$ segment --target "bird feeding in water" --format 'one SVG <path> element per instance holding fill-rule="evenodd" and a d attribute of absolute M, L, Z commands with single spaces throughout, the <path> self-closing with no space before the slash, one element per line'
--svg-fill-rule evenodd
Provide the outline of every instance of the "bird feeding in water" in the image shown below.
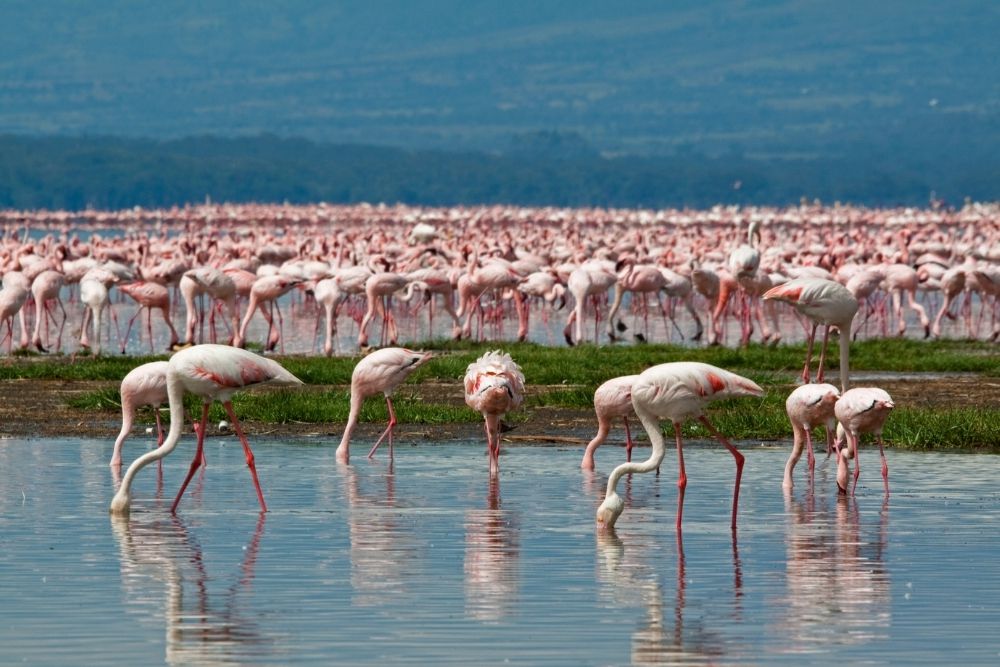
<path fill-rule="evenodd" d="M 357 363 L 352 373 L 351 388 L 350 411 L 348 421 L 340 443 L 336 451 L 337 462 L 348 463 L 350 439 L 357 425 L 364 400 L 381 392 L 385 396 L 389 419 L 388 426 L 375 443 L 368 455 L 370 459 L 384 438 L 388 437 L 391 460 L 393 453 L 393 431 L 397 422 L 391 396 L 399 385 L 403 383 L 412 372 L 432 358 L 433 354 L 429 352 L 420 352 L 398 347 L 388 347 L 371 352 Z"/>
<path fill-rule="evenodd" d="M 128 514 L 131 502 L 131 485 L 135 476 L 143 467 L 170 454 L 178 443 L 184 423 L 183 396 L 186 391 L 202 398 L 203 408 L 195 455 L 188 473 L 171 508 L 171 513 L 175 512 L 184 491 L 203 459 L 204 438 L 210 405 L 216 400 L 222 403 L 241 442 L 262 511 L 267 510 L 257 475 L 253 453 L 232 407 L 231 398 L 237 392 L 256 385 L 294 386 L 304 384 L 276 362 L 240 348 L 214 344 L 204 344 L 187 348 L 176 353 L 168 362 L 167 375 L 167 391 L 170 414 L 169 432 L 162 445 L 138 458 L 130 465 L 110 506 L 111 514 Z"/>
<path fill-rule="evenodd" d="M 468 366 L 464 380 L 465 402 L 469 407 L 483 415 L 487 440 L 490 476 L 496 476 L 499 471 L 500 437 L 500 417 L 519 406 L 523 402 L 524 386 L 524 378 L 521 368 L 507 353 L 498 350 L 486 353 Z"/>
<path fill-rule="evenodd" d="M 659 421 L 667 418 L 673 423 L 677 445 L 679 473 L 678 486 L 679 491 L 676 527 L 680 531 L 682 521 L 684 492 L 687 481 L 683 458 L 681 426 L 688 419 L 697 419 L 731 452 L 736 464 L 731 526 L 735 531 L 740 482 L 745 457 L 710 423 L 703 411 L 711 402 L 726 398 L 746 396 L 763 396 L 764 390 L 752 381 L 729 371 L 701 362 L 673 362 L 654 366 L 641 373 L 632 386 L 632 400 L 634 409 L 650 440 L 652 451 L 650 458 L 644 462 L 627 462 L 615 468 L 609 477 L 605 499 L 597 510 L 596 521 L 607 528 L 612 528 L 624 509 L 624 501 L 616 492 L 617 483 L 624 474 L 649 472 L 659 467 L 665 452 L 665 444 Z"/>

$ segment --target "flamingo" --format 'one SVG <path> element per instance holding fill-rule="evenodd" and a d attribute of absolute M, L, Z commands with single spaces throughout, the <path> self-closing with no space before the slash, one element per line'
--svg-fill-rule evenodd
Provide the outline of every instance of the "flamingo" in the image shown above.
<path fill-rule="evenodd" d="M 19 272 L 9 272 L 3 275 L 3 287 L 0 291 L 0 327 L 4 323 L 8 323 L 8 354 L 11 353 L 14 337 L 14 327 L 13 320 L 15 315 L 19 315 L 21 332 L 20 347 L 25 348 L 29 342 L 25 323 L 23 307 L 31 290 L 27 282 Z"/>
<path fill-rule="evenodd" d="M 61 335 L 67 319 L 66 312 L 59 295 L 61 290 L 65 283 L 65 277 L 61 272 L 51 269 L 47 269 L 35 277 L 31 285 L 31 290 L 36 306 L 36 316 L 31 343 L 41 352 L 47 351 L 42 342 L 41 331 L 42 323 L 45 319 L 46 333 L 46 344 L 49 344 L 48 335 L 48 318 L 52 317 L 54 323 L 54 316 L 50 314 L 48 302 L 54 299 L 62 312 L 63 318 L 57 339 L 57 349 L 61 347 Z"/>
<path fill-rule="evenodd" d="M 486 353 L 468 366 L 464 380 L 465 401 L 468 406 L 483 415 L 487 439 L 490 477 L 495 477 L 499 472 L 500 435 L 499 422 L 500 417 L 521 404 L 523 400 L 524 386 L 524 377 L 521 368 L 507 353 L 497 350 Z"/>
<path fill-rule="evenodd" d="M 736 461 L 736 475 L 734 489 L 731 528 L 735 531 L 738 500 L 744 457 L 710 422 L 703 412 L 710 402 L 726 398 L 745 396 L 761 396 L 765 393 L 760 386 L 748 379 L 726 370 L 701 362 L 672 362 L 654 366 L 641 373 L 632 384 L 632 404 L 650 440 L 652 453 L 647 461 L 639 463 L 627 462 L 616 467 L 609 477 L 605 499 L 597 510 L 596 521 L 608 529 L 612 528 L 624 509 L 624 501 L 616 492 L 617 483 L 624 474 L 649 472 L 659 467 L 665 452 L 665 444 L 658 419 L 665 418 L 673 421 L 679 462 L 677 530 L 681 528 L 683 509 L 683 499 L 687 481 L 683 458 L 681 424 L 691 418 L 698 419 L 730 452 Z"/>
<path fill-rule="evenodd" d="M 92 324 L 94 340 L 93 351 L 95 356 L 101 355 L 102 321 L 103 311 L 110 303 L 109 289 L 119 281 L 117 275 L 100 266 L 88 270 L 80 281 L 80 300 L 85 306 L 81 327 L 80 347 L 90 348 L 90 340 L 87 329 L 88 324 Z M 120 338 L 115 311 L 110 309 L 111 315 Z"/>
<path fill-rule="evenodd" d="M 336 461 L 348 464 L 350 438 L 357 425 L 361 408 L 366 398 L 382 392 L 386 399 L 389 418 L 388 426 L 375 443 L 367 456 L 371 458 L 382 440 L 388 436 L 391 460 L 394 427 L 397 422 L 391 398 L 396 389 L 412 372 L 432 358 L 433 354 L 429 352 L 420 352 L 398 347 L 391 347 L 377 350 L 367 355 L 357 363 L 352 373 L 350 411 L 348 421 L 341 441 L 336 451 Z"/>
<path fill-rule="evenodd" d="M 233 278 L 221 270 L 211 267 L 198 267 L 184 273 L 178 286 L 186 307 L 186 327 L 185 344 L 194 343 L 195 326 L 203 320 L 203 314 L 196 309 L 195 296 L 208 293 L 211 298 L 222 303 L 231 323 L 230 327 L 232 336 L 237 336 L 239 321 L 236 303 L 237 287 Z M 214 303 L 210 309 L 209 320 L 211 328 L 211 336 L 214 343 L 216 333 L 214 325 L 215 308 Z"/>
<path fill-rule="evenodd" d="M 594 470 L 594 454 L 599 446 L 607 439 L 612 419 L 621 418 L 625 427 L 626 437 L 626 451 L 627 461 L 631 461 L 631 453 L 634 445 L 630 433 L 628 419 L 636 415 L 632 405 L 631 388 L 638 375 L 628 375 L 610 379 L 599 386 L 595 392 L 593 402 L 598 421 L 598 432 L 587 446 L 581 464 L 581 469 Z"/>
<path fill-rule="evenodd" d="M 174 513 L 189 482 L 203 459 L 203 447 L 209 408 L 212 402 L 218 401 L 222 403 L 241 442 L 262 511 L 267 510 L 257 476 L 253 453 L 232 407 L 231 398 L 239 390 L 258 385 L 292 386 L 304 384 L 276 362 L 240 348 L 214 344 L 201 344 L 179 351 L 169 359 L 166 379 L 168 400 L 170 411 L 170 427 L 166 438 L 161 446 L 141 456 L 130 465 L 110 506 L 110 513 L 120 515 L 129 513 L 131 501 L 131 487 L 134 477 L 143 467 L 170 454 L 179 442 L 184 421 L 183 394 L 188 391 L 202 398 L 203 407 L 195 455 L 189 471 L 171 508 Z"/>
<path fill-rule="evenodd" d="M 281 338 L 280 332 L 282 320 L 281 312 L 277 300 L 282 296 L 303 283 L 301 278 L 285 276 L 281 274 L 259 278 L 253 285 L 247 310 L 233 344 L 238 347 L 245 345 L 247 328 L 254 313 L 259 308 L 268 324 L 268 333 L 265 343 L 265 351 L 273 351 Z M 273 315 L 269 312 L 272 307 L 276 311 L 279 322 L 278 328 L 274 328 Z M 266 310 L 263 306 L 264 302 L 269 306 Z"/>
<path fill-rule="evenodd" d="M 806 359 L 802 377 L 805 383 L 810 383 L 810 365 L 816 330 L 820 324 L 825 325 L 823 341 L 816 381 L 821 383 L 823 379 L 825 357 L 828 344 L 830 328 L 836 325 L 840 332 L 840 370 L 841 392 L 847 391 L 849 384 L 849 350 L 852 321 L 859 308 L 858 299 L 844 286 L 834 281 L 820 278 L 796 278 L 769 290 L 762 295 L 765 300 L 772 299 L 788 302 L 799 312 L 812 321 L 812 327 L 808 334 Z"/>
<path fill-rule="evenodd" d="M 881 435 L 885 420 L 895 405 L 888 393 L 880 388 L 866 387 L 845 391 L 835 405 L 835 415 L 839 423 L 837 431 L 837 444 L 846 440 L 847 447 L 839 447 L 837 483 L 841 493 L 846 493 L 847 479 L 847 459 L 854 458 L 855 462 L 851 495 L 854 495 L 860 472 L 858 448 L 861 433 L 873 433 L 879 446 L 885 491 L 889 494 L 888 477 L 888 468 Z"/>
<path fill-rule="evenodd" d="M 120 390 L 122 413 L 122 427 L 114 445 L 113 453 L 109 465 L 114 468 L 120 468 L 122 446 L 132 427 L 136 410 L 143 405 L 152 405 L 156 422 L 157 434 L 157 446 L 163 445 L 164 437 L 159 412 L 159 406 L 168 400 L 167 391 L 167 370 L 170 364 L 166 361 L 157 361 L 140 365 L 129 372 L 122 380 Z"/>
<path fill-rule="evenodd" d="M 167 349 L 173 349 L 178 343 L 178 335 L 170 319 L 169 311 L 170 307 L 169 292 L 167 287 L 155 282 L 140 281 L 117 286 L 120 290 L 127 294 L 141 306 L 129 321 L 122 344 L 122 353 L 126 352 L 124 347 L 127 342 L 132 325 L 137 317 L 142 313 L 143 309 L 147 309 L 147 331 L 149 338 L 151 354 L 154 346 L 152 327 L 152 309 L 159 309 L 163 319 L 170 333 L 170 341 Z"/>
<path fill-rule="evenodd" d="M 793 449 L 786 463 L 782 488 L 789 490 L 793 488 L 792 473 L 806 445 L 808 466 L 811 476 L 815 466 L 815 460 L 811 435 L 811 430 L 820 425 L 825 426 L 828 454 L 832 443 L 836 420 L 834 413 L 834 407 L 841 394 L 836 387 L 827 383 L 811 383 L 797 387 L 786 400 L 786 411 L 793 429 Z"/>
<path fill-rule="evenodd" d="M 336 335 L 337 308 L 346 296 L 341 291 L 335 278 L 325 278 L 316 283 L 313 291 L 316 302 L 325 310 L 325 339 L 323 347 L 324 355 L 328 357 L 333 354 Z"/>

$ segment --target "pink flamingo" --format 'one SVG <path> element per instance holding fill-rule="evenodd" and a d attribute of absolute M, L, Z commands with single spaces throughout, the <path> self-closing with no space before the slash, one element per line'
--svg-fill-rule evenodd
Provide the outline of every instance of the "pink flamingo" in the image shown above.
<path fill-rule="evenodd" d="M 894 313 L 896 318 L 898 336 L 905 334 L 906 325 L 901 302 L 903 292 L 907 294 L 907 302 L 910 309 L 916 312 L 923 328 L 925 338 L 930 336 L 930 321 L 923 306 L 916 301 L 916 291 L 918 284 L 918 278 L 916 270 L 906 264 L 894 264 L 884 267 L 884 288 L 891 293 Z"/>
<path fill-rule="evenodd" d="M 323 308 L 325 313 L 325 339 L 323 348 L 325 356 L 330 357 L 334 350 L 334 343 L 336 336 L 336 330 L 337 308 L 346 296 L 340 289 L 335 278 L 326 278 L 316 282 L 313 292 L 317 304 Z"/>
<path fill-rule="evenodd" d="M 131 485 L 136 474 L 144 467 L 169 455 L 179 442 L 184 421 L 183 395 L 186 391 L 202 398 L 203 407 L 195 455 L 188 473 L 171 508 L 171 513 L 175 512 L 188 483 L 203 460 L 203 445 L 210 404 L 215 401 L 221 402 L 241 442 L 262 511 L 267 509 L 262 495 L 251 449 L 233 409 L 231 399 L 236 392 L 256 385 L 295 386 L 303 383 L 276 362 L 239 348 L 212 344 L 202 344 L 179 351 L 168 361 L 167 378 L 167 390 L 170 413 L 170 427 L 166 438 L 160 447 L 144 454 L 130 465 L 110 506 L 111 514 L 128 514 L 131 501 Z"/>
<path fill-rule="evenodd" d="M 0 325 L 7 322 L 8 328 L 8 355 L 12 350 L 14 337 L 13 320 L 15 315 L 19 316 L 21 333 L 20 344 L 21 348 L 27 347 L 29 341 L 24 316 L 23 307 L 30 292 L 27 280 L 18 272 L 9 272 L 3 275 L 3 288 L 0 292 Z"/>
<path fill-rule="evenodd" d="M 150 345 L 150 351 L 153 352 L 154 345 L 152 327 L 152 309 L 158 309 L 161 313 L 163 319 L 170 332 L 170 341 L 167 349 L 172 349 L 178 344 L 179 338 L 169 316 L 170 301 L 168 288 L 158 283 L 141 281 L 118 286 L 120 290 L 128 295 L 141 306 L 129 321 L 122 344 L 122 353 L 124 354 L 125 348 L 132 325 L 145 308 L 147 312 L 147 329 Z"/>
<path fill-rule="evenodd" d="M 281 274 L 259 278 L 253 285 L 247 310 L 234 341 L 235 346 L 242 347 L 246 340 L 246 331 L 253 315 L 258 307 L 268 324 L 268 332 L 265 345 L 265 351 L 274 350 L 281 338 L 282 318 L 280 309 L 276 303 L 279 298 L 303 283 L 301 278 L 285 276 Z M 274 326 L 274 318 L 270 309 L 277 311 L 278 327 Z M 262 305 L 267 303 L 267 309 Z"/>
<path fill-rule="evenodd" d="M 944 295 L 944 299 L 931 327 L 931 333 L 936 338 L 940 338 L 942 331 L 942 318 L 946 316 L 954 318 L 949 311 L 956 298 L 962 293 L 966 285 L 966 276 L 964 268 L 959 265 L 946 269 L 940 280 L 941 289 Z"/>
<path fill-rule="evenodd" d="M 782 488 L 789 490 L 793 488 L 793 470 L 803 451 L 803 445 L 806 445 L 808 466 L 811 477 L 815 467 L 815 459 L 811 435 L 812 430 L 818 426 L 825 426 L 828 456 L 831 450 L 836 422 L 834 407 L 841 394 L 833 385 L 825 383 L 811 383 L 797 387 L 786 400 L 786 412 L 793 428 L 793 449 L 786 463 Z"/>
<path fill-rule="evenodd" d="M 91 343 L 88 332 L 88 325 L 92 323 L 92 327 L 94 339 L 92 348 L 95 355 L 101 355 L 102 323 L 103 310 L 108 307 L 110 300 L 109 289 L 119 281 L 117 275 L 100 266 L 88 270 L 80 281 L 80 300 L 85 306 L 81 327 L 80 347 L 91 348 Z M 117 333 L 121 337 L 114 309 L 110 309 Z"/>
<path fill-rule="evenodd" d="M 606 297 L 608 291 L 616 282 L 618 278 L 611 263 L 604 260 L 591 260 L 578 267 L 570 273 L 567 282 L 567 289 L 574 296 L 575 302 L 574 308 L 568 316 L 564 330 L 564 337 L 569 346 L 583 341 L 582 327 L 585 316 L 585 305 L 588 297 L 593 298 L 595 305 L 595 344 L 597 340 L 597 329 L 600 318 L 598 303 L 600 299 Z M 575 341 L 572 333 L 575 322 Z"/>
<path fill-rule="evenodd" d="M 866 388 L 846 390 L 835 404 L 835 415 L 839 423 L 837 431 L 837 444 L 846 440 L 846 447 L 839 447 L 837 483 L 841 493 L 846 493 L 848 470 L 847 458 L 855 458 L 855 463 L 851 495 L 854 495 L 860 472 L 858 449 L 861 433 L 873 433 L 879 446 L 885 492 L 889 494 L 888 477 L 888 468 L 881 437 L 884 422 L 895 405 L 888 393 L 880 388 Z"/>
<path fill-rule="evenodd" d="M 369 397 L 381 392 L 385 396 L 389 419 L 387 427 L 369 452 L 368 457 L 371 458 L 382 440 L 388 437 L 391 460 L 393 456 L 393 431 L 397 422 L 391 397 L 398 386 L 403 383 L 412 372 L 432 358 L 433 354 L 429 352 L 420 352 L 398 347 L 378 349 L 363 358 L 356 364 L 352 374 L 351 388 L 350 411 L 348 421 L 340 443 L 336 451 L 336 461 L 348 464 L 350 439 L 357 425 L 363 403 Z"/>
<path fill-rule="evenodd" d="M 36 316 L 32 338 L 32 343 L 40 352 L 46 352 L 41 335 L 41 327 L 44 319 L 46 326 L 46 344 L 49 344 L 48 337 L 48 320 L 51 315 L 48 302 L 54 299 L 62 312 L 63 318 L 57 339 L 57 350 L 61 345 L 61 335 L 67 319 L 66 312 L 59 296 L 61 290 L 65 283 L 64 275 L 57 270 L 47 269 L 35 278 L 31 285 L 31 290 L 36 306 Z"/>
<path fill-rule="evenodd" d="M 744 396 L 763 396 L 764 390 L 752 381 L 729 371 L 701 362 L 673 362 L 654 366 L 641 373 L 632 386 L 632 401 L 634 409 L 650 440 L 652 452 L 648 460 L 640 463 L 628 462 L 617 466 L 609 477 L 605 499 L 597 510 L 596 521 L 611 530 L 623 511 L 625 503 L 615 490 L 621 476 L 632 473 L 644 473 L 658 468 L 665 454 L 665 443 L 658 419 L 666 418 L 673 422 L 679 463 L 677 529 L 681 529 L 684 493 L 687 481 L 683 458 L 681 426 L 685 420 L 695 418 L 733 454 L 736 465 L 736 475 L 734 488 L 731 527 L 735 531 L 740 483 L 744 461 L 743 455 L 711 424 L 704 412 L 709 403 L 720 399 Z"/>
<path fill-rule="evenodd" d="M 518 407 L 523 402 L 524 386 L 524 378 L 521 368 L 507 353 L 498 350 L 486 353 L 468 366 L 464 381 L 465 401 L 468 406 L 484 416 L 488 450 L 490 476 L 495 477 L 499 472 L 500 436 L 499 420 L 501 416 Z"/>
<path fill-rule="evenodd" d="M 164 436 L 159 413 L 159 406 L 168 401 L 167 390 L 167 371 L 169 364 L 165 361 L 157 361 L 140 365 L 129 372 L 122 380 L 120 390 L 122 413 L 122 426 L 114 445 L 112 457 L 109 465 L 114 468 L 121 468 L 121 452 L 123 443 L 130 433 L 137 408 L 148 404 L 153 407 L 157 432 L 157 447 L 163 444 Z"/>
<path fill-rule="evenodd" d="M 618 271 L 615 286 L 615 295 L 608 314 L 606 329 L 609 339 L 613 341 L 617 339 L 615 328 L 614 317 L 618 313 L 625 292 L 631 292 L 640 299 L 646 330 L 648 334 L 648 314 L 647 301 L 650 294 L 654 298 L 661 312 L 666 313 L 660 301 L 659 292 L 667 286 L 666 277 L 657 266 L 649 264 L 637 264 L 632 261 L 621 260 L 616 267 Z M 617 326 L 618 330 L 624 332 L 628 327 L 619 319 Z M 641 341 L 645 341 L 645 335 L 636 332 L 636 338 Z"/>
<path fill-rule="evenodd" d="M 186 307 L 186 329 L 185 344 L 195 343 L 195 328 L 198 323 L 204 321 L 204 314 L 195 306 L 195 298 L 206 293 L 214 300 L 222 303 L 230 320 L 231 336 L 237 336 L 239 320 L 236 306 L 237 286 L 233 278 L 221 270 L 211 267 L 198 267 L 185 272 L 180 281 L 179 288 Z M 209 323 L 211 328 L 210 335 L 213 343 L 216 336 L 214 323 L 215 305 L 210 308 Z"/>
<path fill-rule="evenodd" d="M 773 299 L 789 303 L 800 313 L 812 321 L 812 327 L 808 334 L 806 359 L 802 377 L 805 383 L 810 383 L 810 365 L 816 330 L 820 324 L 825 325 L 824 334 L 816 382 L 823 382 L 824 365 L 831 326 L 837 326 L 840 332 L 840 369 L 841 391 L 847 391 L 849 384 L 849 352 L 851 325 L 859 307 L 858 301 L 847 288 L 834 281 L 820 278 L 797 278 L 769 290 L 762 295 L 765 300 Z"/>
<path fill-rule="evenodd" d="M 404 274 L 383 271 L 372 274 L 365 282 L 365 292 L 367 299 L 367 308 L 361 323 L 358 341 L 359 347 L 364 348 L 368 345 L 368 327 L 377 312 L 381 313 L 383 326 L 381 336 L 382 343 L 396 344 L 398 337 L 398 330 L 388 302 L 393 294 L 405 288 L 409 280 Z M 406 298 L 413 295 L 411 290 Z"/>
<path fill-rule="evenodd" d="M 631 453 L 634 446 L 630 432 L 628 418 L 636 416 L 632 403 L 631 391 L 633 382 L 637 379 L 639 375 L 628 375 L 610 379 L 600 385 L 595 392 L 593 402 L 598 421 L 598 432 L 587 446 L 581 464 L 582 469 L 593 470 L 595 465 L 594 460 L 594 455 L 597 449 L 607 439 L 610 429 L 612 419 L 621 418 L 623 422 L 626 434 L 626 453 L 627 461 L 631 461 Z"/>

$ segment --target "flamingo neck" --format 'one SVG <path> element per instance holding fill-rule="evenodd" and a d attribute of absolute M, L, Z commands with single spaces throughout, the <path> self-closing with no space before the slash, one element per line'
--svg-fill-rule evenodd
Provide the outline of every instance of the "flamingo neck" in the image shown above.
<path fill-rule="evenodd" d="M 634 404 L 635 411 L 648 435 L 651 445 L 651 456 L 644 462 L 627 462 L 616 467 L 610 475 L 605 496 L 610 496 L 615 493 L 617 483 L 623 475 L 633 473 L 646 473 L 659 467 L 665 455 L 665 440 L 662 434 L 659 422 L 653 415 L 639 406 Z"/>
<path fill-rule="evenodd" d="M 167 371 L 167 390 L 170 413 L 170 424 L 169 431 L 162 445 L 142 455 L 131 464 L 124 475 L 121 485 L 113 500 L 112 507 L 112 512 L 122 512 L 127 511 L 130 498 L 130 490 L 133 479 L 141 469 L 153 462 L 162 459 L 172 452 L 179 441 L 184 424 L 183 389 L 179 375 L 171 369 Z"/>

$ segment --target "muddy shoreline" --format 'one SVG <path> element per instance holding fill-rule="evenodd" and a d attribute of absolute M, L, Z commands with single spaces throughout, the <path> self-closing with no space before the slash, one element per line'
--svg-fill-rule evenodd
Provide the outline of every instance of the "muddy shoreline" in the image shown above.
<path fill-rule="evenodd" d="M 114 438 L 120 428 L 121 414 L 113 410 L 89 410 L 70 407 L 69 402 L 75 397 L 102 389 L 116 389 L 119 383 L 107 381 L 48 380 L 0 380 L 0 437 L 65 437 Z M 877 384 L 888 391 L 899 405 L 911 405 L 919 407 L 984 407 L 1000 410 L 1000 380 L 976 375 L 915 377 L 911 374 L 897 379 L 879 378 Z M 585 443 L 597 428 L 592 410 L 544 407 L 520 409 L 515 429 L 504 434 L 508 440 L 543 443 Z M 463 439 L 481 437 L 483 424 L 470 412 L 470 422 L 457 424 L 401 424 L 397 427 L 400 438 Z M 344 424 L 286 423 L 282 424 L 246 422 L 247 434 L 338 439 Z M 405 390 L 440 400 L 441 386 L 406 385 Z M 378 434 L 383 426 L 362 423 L 359 435 Z M 134 432 L 141 432 L 150 416 L 147 410 L 139 416 Z M 310 386 L 307 391 L 327 391 L 341 387 Z M 527 392 L 544 392 L 545 388 L 529 387 Z M 461 401 L 460 389 L 456 389 L 455 400 Z M 857 385 L 875 384 L 862 381 Z"/>

